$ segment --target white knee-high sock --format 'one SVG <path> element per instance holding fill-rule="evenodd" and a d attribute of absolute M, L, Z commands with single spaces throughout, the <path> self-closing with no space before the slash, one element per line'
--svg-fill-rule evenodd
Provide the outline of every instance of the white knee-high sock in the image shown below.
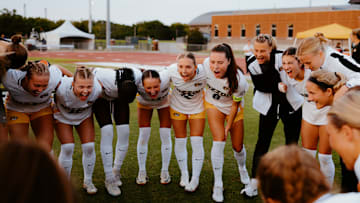
<path fill-rule="evenodd" d="M 243 144 L 242 150 L 239 152 L 235 152 L 237 151 L 233 150 L 235 159 L 236 159 L 238 166 L 238 167 L 244 169 L 242 168 L 246 168 L 246 150 L 244 145 Z"/>
<path fill-rule="evenodd" d="M 70 178 L 72 166 L 73 158 L 72 158 L 74 150 L 74 143 L 69 143 L 67 144 L 63 144 L 61 145 L 61 149 L 60 154 L 58 160 L 60 165 L 64 168 L 66 175 Z"/>
<path fill-rule="evenodd" d="M 112 172 L 113 152 L 113 148 L 112 144 L 113 138 L 113 125 L 111 124 L 110 124 L 103 126 L 101 129 L 101 139 L 100 148 L 103 165 L 105 176 L 106 180 L 112 179 L 114 176 Z"/>
<path fill-rule="evenodd" d="M 193 136 L 191 137 L 190 137 L 192 148 L 192 177 L 195 178 L 199 178 L 200 176 L 201 170 L 203 165 L 204 157 L 203 138 L 204 137 L 198 136 Z"/>
<path fill-rule="evenodd" d="M 325 176 L 328 180 L 331 186 L 332 186 L 334 180 L 335 172 L 335 168 L 333 160 L 331 154 L 320 154 L 319 152 L 318 156 L 320 164 L 321 171 L 323 172 Z"/>
<path fill-rule="evenodd" d="M 222 178 L 222 174 L 224 159 L 224 152 L 225 142 L 219 141 L 213 141 L 213 144 L 211 152 L 211 158 L 212 166 L 214 174 L 214 186 L 224 187 L 223 186 Z"/>
<path fill-rule="evenodd" d="M 140 172 L 141 171 L 146 171 L 146 163 L 148 148 L 148 143 L 150 135 L 151 129 L 150 127 L 141 127 L 143 128 L 139 128 L 139 136 L 137 146 L 137 155 L 139 167 Z"/>
<path fill-rule="evenodd" d="M 117 134 L 117 138 L 116 151 L 114 163 L 114 170 L 118 173 L 120 173 L 121 167 L 128 151 L 129 141 L 129 137 L 130 131 L 128 123 L 123 125 L 118 125 L 116 126 Z"/>
<path fill-rule="evenodd" d="M 316 158 L 316 154 L 317 150 L 313 150 L 305 148 L 303 148 L 306 152 L 310 153 L 314 158 Z"/>
<path fill-rule="evenodd" d="M 188 175 L 187 155 L 187 147 L 186 149 L 187 138 L 175 138 L 175 145 L 174 149 L 177 161 L 182 175 Z"/>
<path fill-rule="evenodd" d="M 161 128 L 159 129 L 161 141 L 162 162 L 162 171 L 168 171 L 168 169 L 171 157 L 172 151 L 171 131 L 171 128 Z"/>
<path fill-rule="evenodd" d="M 90 142 L 88 143 L 82 144 L 82 151 L 83 155 L 82 156 L 82 160 L 84 172 L 84 182 L 92 182 L 92 177 L 95 165 L 96 157 L 95 151 L 94 142 Z"/>

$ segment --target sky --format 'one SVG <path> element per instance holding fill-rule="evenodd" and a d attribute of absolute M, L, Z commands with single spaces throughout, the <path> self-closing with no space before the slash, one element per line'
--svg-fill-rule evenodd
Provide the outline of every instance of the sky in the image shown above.
<path fill-rule="evenodd" d="M 158 20 L 167 25 L 178 22 L 186 24 L 198 16 L 207 12 L 217 11 L 240 10 L 276 8 L 303 7 L 309 7 L 310 3 L 314 6 L 345 5 L 350 0 L 110 0 L 110 18 L 112 22 L 122 24 L 130 25 L 145 21 Z M 16 9 L 18 14 L 22 15 L 26 14 L 26 17 L 46 17 L 51 20 L 61 20 L 59 19 L 74 21 L 89 20 L 89 1 L 93 1 L 91 11 L 93 20 L 106 20 L 106 6 L 107 0 L 17 0 L 0 0 L 0 10 L 5 8 L 11 10 Z M 24 5 L 26 5 L 26 12 L 24 12 Z"/>

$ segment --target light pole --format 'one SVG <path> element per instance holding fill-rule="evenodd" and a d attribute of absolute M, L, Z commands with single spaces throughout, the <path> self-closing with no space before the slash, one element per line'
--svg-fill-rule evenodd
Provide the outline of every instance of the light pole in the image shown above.
<path fill-rule="evenodd" d="M 106 44 L 108 50 L 110 43 L 111 30 L 110 25 L 110 0 L 107 0 L 107 15 L 106 30 Z"/>
<path fill-rule="evenodd" d="M 93 0 L 89 0 L 89 16 L 88 27 L 89 33 L 92 33 L 92 6 L 94 3 L 94 1 Z"/>

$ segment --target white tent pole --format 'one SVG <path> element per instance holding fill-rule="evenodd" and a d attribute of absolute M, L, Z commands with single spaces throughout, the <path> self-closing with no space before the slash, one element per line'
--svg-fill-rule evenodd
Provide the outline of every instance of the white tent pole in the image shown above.
<path fill-rule="evenodd" d="M 350 45 L 352 45 L 350 37 L 348 39 L 349 53 L 350 57 L 352 53 L 352 46 Z"/>
<path fill-rule="evenodd" d="M 297 39 L 296 37 L 293 43 L 293 47 L 297 46 L 296 45 Z"/>

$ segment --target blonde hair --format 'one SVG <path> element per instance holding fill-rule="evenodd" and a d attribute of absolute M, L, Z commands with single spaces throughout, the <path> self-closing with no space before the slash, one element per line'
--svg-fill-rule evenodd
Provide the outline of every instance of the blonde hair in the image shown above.
<path fill-rule="evenodd" d="M 316 54 L 320 52 L 320 51 L 325 52 L 327 45 L 328 47 L 328 41 L 330 41 L 326 38 L 325 37 L 323 33 L 317 33 L 313 36 L 315 37 L 309 37 L 302 40 L 299 45 L 297 51 L 296 55 L 299 57 L 304 55 L 311 54 Z"/>
<path fill-rule="evenodd" d="M 184 52 L 186 53 L 182 53 L 178 55 L 176 59 L 177 61 L 183 58 L 188 58 L 192 60 L 195 67 L 196 67 L 196 59 L 193 53 L 189 52 Z"/>
<path fill-rule="evenodd" d="M 320 169 L 318 162 L 307 152 L 295 145 L 289 145 L 285 146 L 281 146 L 263 156 L 260 161 L 257 171 L 257 178 L 259 182 L 259 189 L 261 190 L 261 194 L 266 198 L 270 198 L 281 202 L 292 203 L 296 203 L 300 202 L 307 203 L 311 202 L 322 194 L 326 193 L 330 190 L 330 186 Z"/>
<path fill-rule="evenodd" d="M 33 62 L 29 61 L 27 65 L 23 68 L 20 70 L 25 71 L 26 71 L 26 76 L 29 80 L 34 74 L 37 75 L 50 75 L 49 69 L 48 66 L 41 62 Z"/>
<path fill-rule="evenodd" d="M 263 43 L 265 42 L 273 49 L 271 50 L 276 50 L 277 46 L 276 40 L 271 35 L 267 34 L 260 34 L 254 38 L 254 41 L 259 43 Z"/>
<path fill-rule="evenodd" d="M 83 66 L 78 66 L 76 69 L 76 70 L 73 77 L 75 82 L 77 78 L 86 79 L 93 79 L 94 77 L 94 76 L 91 69 L 87 67 Z"/>
<path fill-rule="evenodd" d="M 322 91 L 326 91 L 328 89 L 326 88 L 331 88 L 333 90 L 333 94 L 334 93 L 338 90 L 345 84 L 347 80 L 345 76 L 342 74 L 338 72 L 332 72 L 325 70 L 320 69 L 311 73 L 309 80 L 310 81 L 316 84 Z"/>
<path fill-rule="evenodd" d="M 328 113 L 329 119 L 331 123 L 335 125 L 338 129 L 342 127 L 342 126 L 346 124 L 352 127 L 356 128 L 360 128 L 360 120 L 358 119 L 360 115 L 360 87 L 356 87 L 351 89 L 340 98 L 336 100 L 335 100 Z"/>

